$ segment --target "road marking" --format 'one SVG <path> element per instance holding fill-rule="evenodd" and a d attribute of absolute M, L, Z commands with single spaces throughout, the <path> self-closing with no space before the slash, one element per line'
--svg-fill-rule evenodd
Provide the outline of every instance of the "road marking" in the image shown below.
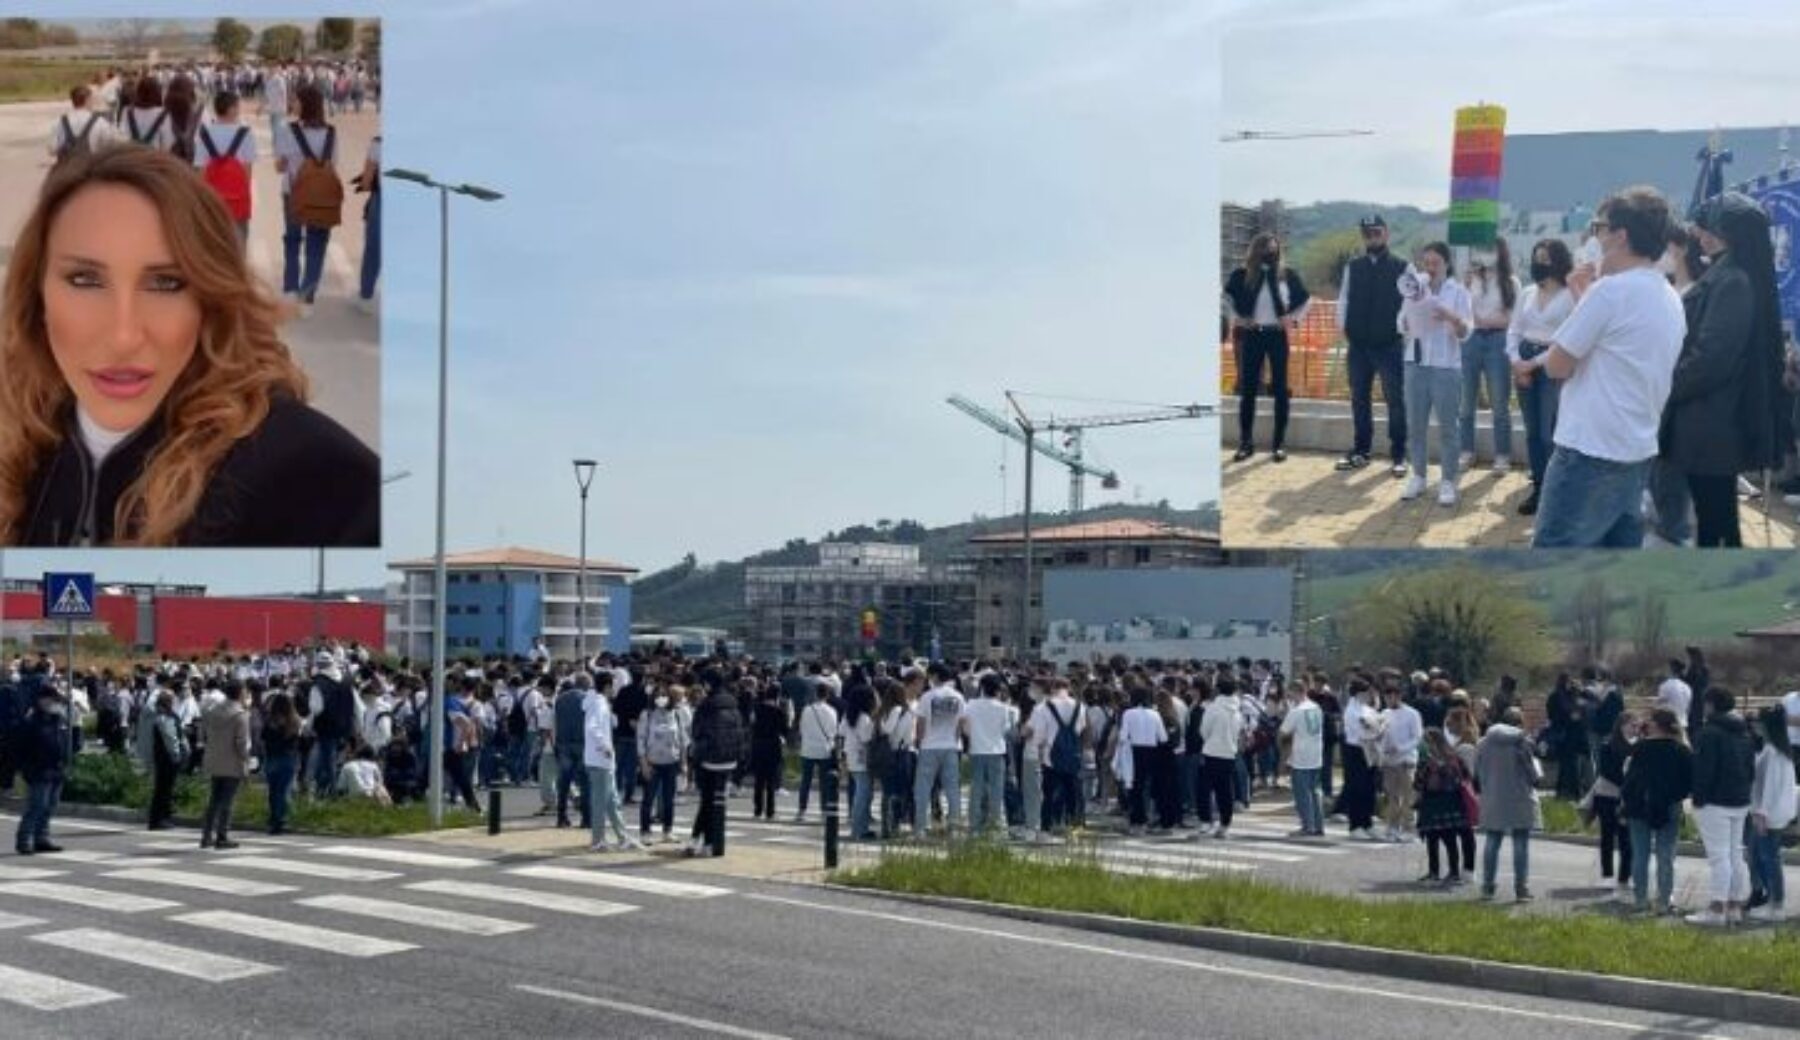
<path fill-rule="evenodd" d="M 172 921 L 226 932 L 238 935 L 354 957 L 367 958 L 416 949 L 415 945 L 347 932 L 227 911 L 205 911 L 170 917 Z"/>
<path fill-rule="evenodd" d="M 414 866 L 453 869 L 465 869 L 490 865 L 490 860 L 451 856 L 400 849 L 368 846 L 334 845 L 311 850 L 319 854 L 366 859 Z"/>
<path fill-rule="evenodd" d="M 530 985 L 515 984 L 514 988 L 522 992 L 615 1011 L 745 1040 L 790 1040 L 780 1034 L 758 1032 L 718 1022 L 681 1015 L 644 1006 Z"/>
<path fill-rule="evenodd" d="M 25 881 L 0 885 L 0 894 L 21 896 L 122 913 L 132 913 L 179 908 L 182 904 L 168 900 L 52 882 Z"/>
<path fill-rule="evenodd" d="M 212 850 L 202 849 L 197 840 L 193 841 L 175 841 L 163 840 L 139 843 L 138 848 L 159 852 L 185 852 L 190 853 L 211 852 Z M 235 854 L 242 855 L 262 854 L 268 850 L 241 847 L 235 850 Z"/>
<path fill-rule="evenodd" d="M 31 936 L 32 940 L 67 949 L 211 982 L 221 982 L 267 974 L 280 970 L 274 966 L 100 929 L 84 928 Z"/>
<path fill-rule="evenodd" d="M 367 882 L 389 880 L 402 877 L 402 873 L 282 858 L 269 855 L 256 855 L 243 857 L 231 857 L 225 860 L 233 870 L 245 868 L 333 880 Z"/>
<path fill-rule="evenodd" d="M 0 930 L 40 925 L 44 923 L 42 919 L 21 915 L 0 912 Z"/>
<path fill-rule="evenodd" d="M 316 847 L 317 843 L 290 838 L 280 837 L 243 837 L 235 840 L 247 845 L 270 846 L 281 848 L 308 849 Z"/>
<path fill-rule="evenodd" d="M 1244 969 L 1162 955 L 1114 949 L 1090 944 L 884 912 L 820 904 L 797 899 L 750 893 L 744 897 L 750 900 L 973 935 L 1239 978 L 1262 984 L 1283 985 L 1334 992 L 1364 998 L 1377 998 L 1423 1004 L 1451 1010 L 1476 1011 L 1617 1030 L 1640 1035 L 1662 1035 L 1698 1038 L 1702 1040 L 1733 1040 L 1726 1036 L 1667 1027 L 1645 1025 L 1482 1003 L 1464 994 L 1452 999 L 1371 987 L 1286 976 L 1267 969 Z"/>
<path fill-rule="evenodd" d="M 54 854 L 61 861 L 81 863 L 100 863 L 109 862 L 120 857 L 120 853 L 105 852 L 94 850 L 65 850 Z"/>
<path fill-rule="evenodd" d="M 410 884 L 404 887 L 417 891 L 474 899 L 481 899 L 585 916 L 602 917 L 636 911 L 636 906 L 548 892 L 481 883 L 469 883 L 445 880 Z"/>
<path fill-rule="evenodd" d="M 0 999 L 9 1002 L 42 1011 L 57 1011 L 93 1005 L 121 998 L 122 994 L 107 990 L 7 966 L 0 964 Z"/>
<path fill-rule="evenodd" d="M 379 899 L 372 899 L 346 895 L 327 895 L 297 901 L 297 905 L 368 917 L 469 935 L 490 936 L 509 934 L 531 929 L 533 924 Z"/>
<path fill-rule="evenodd" d="M 284 894 L 296 891 L 294 887 L 223 875 L 151 868 L 137 868 L 110 872 L 104 875 L 108 878 L 190 888 L 221 894 L 248 897 L 261 897 Z"/>
<path fill-rule="evenodd" d="M 672 881 L 616 871 L 550 866 L 534 866 L 512 869 L 508 873 L 524 877 L 571 882 L 633 891 L 675 898 L 694 899 L 709 898 L 733 894 L 730 889 L 700 884 Z"/>
<path fill-rule="evenodd" d="M 1222 857 L 1234 857 L 1285 864 L 1304 862 L 1308 857 L 1244 848 L 1215 840 L 1201 839 L 1197 842 L 1166 843 L 1131 840 L 1123 843 L 1126 848 L 1158 851 L 1185 848 L 1192 850 L 1196 856 L 1218 855 Z"/>
<path fill-rule="evenodd" d="M 0 865 L 0 882 L 17 881 L 30 881 L 39 880 L 65 875 L 65 871 L 26 867 L 19 867 Z"/>

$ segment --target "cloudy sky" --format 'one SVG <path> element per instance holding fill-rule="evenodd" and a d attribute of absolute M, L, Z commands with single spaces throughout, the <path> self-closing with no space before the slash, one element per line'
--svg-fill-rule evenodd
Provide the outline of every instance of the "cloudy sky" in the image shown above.
<path fill-rule="evenodd" d="M 729 558 L 850 523 L 905 517 L 941 524 L 1002 510 L 1001 439 L 942 403 L 952 391 L 998 406 L 1005 388 L 1084 400 L 1037 400 L 1038 410 L 1077 414 L 1216 399 L 1216 352 L 1204 348 L 1212 324 L 1218 87 L 1213 10 L 1183 2 L 1084 3 L 1077 0 L 593 4 L 539 0 L 456 0 L 400 13 L 376 3 L 354 12 L 294 3 L 189 4 L 190 16 L 381 15 L 385 20 L 387 162 L 505 191 L 503 203 L 452 205 L 452 381 L 448 539 L 452 552 L 506 543 L 574 553 L 579 525 L 571 457 L 598 457 L 589 552 L 655 570 L 693 550 L 704 560 Z M 387 559 L 429 554 L 433 543 L 437 275 L 436 198 L 391 184 L 384 275 L 384 470 L 412 472 L 385 497 L 387 551 L 331 555 L 332 585 L 382 583 Z M 1161 499 L 1188 508 L 1217 498 L 1216 429 L 1185 421 L 1090 434 L 1090 456 L 1121 473 L 1118 493 L 1089 486 L 1089 503 Z M 12 553 L 9 574 L 89 567 L 112 579 L 196 581 L 227 591 L 269 591 L 310 585 L 307 553 Z M 1060 471 L 1040 466 L 1039 508 L 1060 508 L 1067 493 Z M 1005 505 L 1018 509 L 1022 467 L 1009 453 Z M 90 2 L 80 14 L 129 15 L 132 4 Z"/>
<path fill-rule="evenodd" d="M 1453 109 L 1485 100 L 1508 107 L 1508 133 L 1528 134 L 1621 129 L 1707 129 L 1716 126 L 1772 126 L 1800 120 L 1800 29 L 1791 4 L 1765 0 L 1695 3 L 1690 0 L 1585 0 L 1578 4 L 1512 0 L 1361 0 L 1357 3 L 1291 0 L 1281 15 L 1239 19 L 1223 38 L 1223 121 L 1225 130 L 1374 130 L 1375 137 L 1230 144 L 1221 149 L 1222 182 L 1227 200 L 1246 201 L 1280 197 L 1295 203 L 1342 199 L 1441 208 L 1447 206 Z"/>

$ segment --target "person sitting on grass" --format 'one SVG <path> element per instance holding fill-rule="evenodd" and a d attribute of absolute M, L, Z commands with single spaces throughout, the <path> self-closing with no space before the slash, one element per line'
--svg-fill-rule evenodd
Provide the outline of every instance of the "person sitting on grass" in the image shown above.
<path fill-rule="evenodd" d="M 377 763 L 374 750 L 366 745 L 362 745 L 352 759 L 341 766 L 335 786 L 337 793 L 354 799 L 370 799 L 381 805 L 392 805 L 392 798 L 384 783 L 382 769 Z"/>

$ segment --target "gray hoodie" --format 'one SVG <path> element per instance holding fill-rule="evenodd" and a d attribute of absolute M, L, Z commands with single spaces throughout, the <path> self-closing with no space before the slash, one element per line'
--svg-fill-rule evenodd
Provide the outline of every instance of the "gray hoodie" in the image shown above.
<path fill-rule="evenodd" d="M 1539 770 L 1523 730 L 1513 726 L 1498 723 L 1490 728 L 1477 746 L 1474 776 L 1480 799 L 1480 828 L 1489 831 L 1529 830 L 1540 826 L 1540 809 L 1536 786 Z"/>

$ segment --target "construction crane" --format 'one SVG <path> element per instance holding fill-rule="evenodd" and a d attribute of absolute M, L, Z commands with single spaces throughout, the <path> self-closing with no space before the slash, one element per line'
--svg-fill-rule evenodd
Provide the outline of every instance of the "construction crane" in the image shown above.
<path fill-rule="evenodd" d="M 1294 131 L 1288 132 L 1276 131 L 1240 130 L 1222 134 L 1218 141 L 1225 144 L 1258 141 L 1283 141 L 1311 139 L 1373 136 L 1375 131 L 1363 129 L 1348 129 L 1342 130 L 1308 131 Z"/>
<path fill-rule="evenodd" d="M 960 395 L 950 395 L 947 403 L 1011 440 L 1064 465 L 1069 470 L 1071 483 L 1070 511 L 1078 511 L 1082 508 L 1085 479 L 1090 476 L 1100 479 L 1103 488 L 1110 490 L 1120 487 L 1119 475 L 1110 469 L 1093 465 L 1082 458 L 1079 429 L 1071 432 L 1071 450 L 1060 449 L 1052 442 L 1029 437 L 1017 425 L 998 414 Z"/>

